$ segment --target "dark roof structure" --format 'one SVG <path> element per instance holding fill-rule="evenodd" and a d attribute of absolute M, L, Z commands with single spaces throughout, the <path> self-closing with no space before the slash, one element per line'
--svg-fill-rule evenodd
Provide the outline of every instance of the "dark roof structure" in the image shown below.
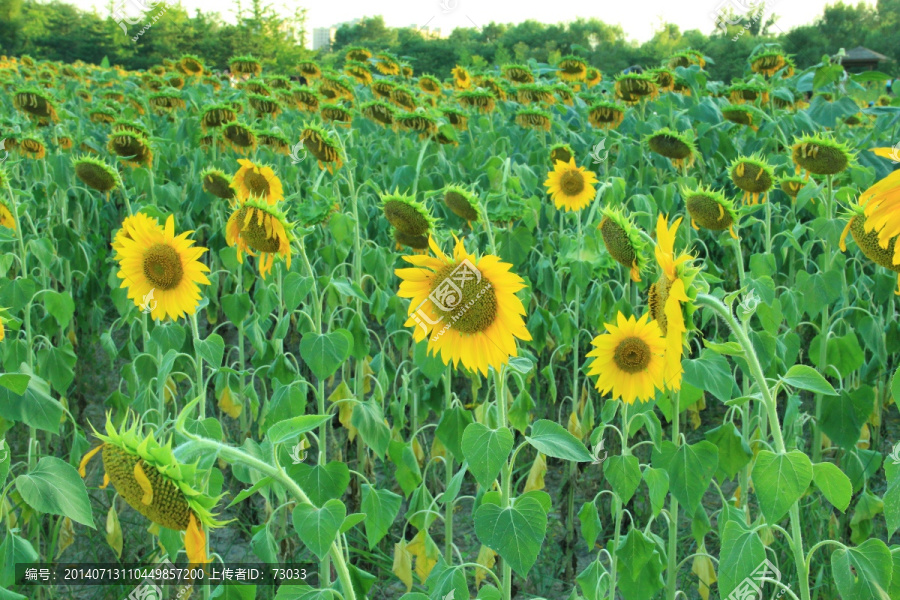
<path fill-rule="evenodd" d="M 878 68 L 880 62 L 889 61 L 894 60 L 882 54 L 860 46 L 846 52 L 844 57 L 842 58 L 841 63 L 847 71 L 874 70 Z"/>

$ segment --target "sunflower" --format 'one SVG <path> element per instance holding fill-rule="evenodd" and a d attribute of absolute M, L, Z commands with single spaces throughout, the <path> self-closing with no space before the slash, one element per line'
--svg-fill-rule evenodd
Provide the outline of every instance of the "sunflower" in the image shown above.
<path fill-rule="evenodd" d="M 476 195 L 462 187 L 455 185 L 450 185 L 444 188 L 444 202 L 449 209 L 456 215 L 466 220 L 471 227 L 472 222 L 478 221 L 480 217 L 480 203 Z"/>
<path fill-rule="evenodd" d="M 320 110 L 323 120 L 338 125 L 350 127 L 352 122 L 352 114 L 343 107 L 336 104 L 325 103 L 321 105 Z"/>
<path fill-rule="evenodd" d="M 695 64 L 703 68 L 706 66 L 706 61 L 702 54 L 698 51 L 691 49 L 686 49 L 686 50 L 675 53 L 671 56 L 668 62 L 669 68 L 674 69 L 678 67 L 687 68 Z"/>
<path fill-rule="evenodd" d="M 42 141 L 34 137 L 26 137 L 21 139 L 19 146 L 19 152 L 25 156 L 32 159 L 43 159 L 46 155 L 46 147 Z"/>
<path fill-rule="evenodd" d="M 381 53 L 375 56 L 375 68 L 383 75 L 395 76 L 400 74 L 401 70 L 399 62 L 397 58 L 391 54 L 387 53 Z"/>
<path fill-rule="evenodd" d="M 402 130 L 418 132 L 421 139 L 434 135 L 438 129 L 438 123 L 434 118 L 424 113 L 416 112 L 406 112 L 395 115 L 395 121 Z"/>
<path fill-rule="evenodd" d="M 394 238 L 399 248 L 404 247 L 408 247 L 420 253 L 428 248 L 429 237 L 423 235 L 419 236 L 406 234 L 398 229 L 394 229 L 393 232 Z"/>
<path fill-rule="evenodd" d="M 271 148 L 274 152 L 286 155 L 290 155 L 291 146 L 289 140 L 278 131 L 270 130 L 266 131 L 262 131 L 258 133 L 258 140 L 261 145 Z"/>
<path fill-rule="evenodd" d="M 585 82 L 588 87 L 592 87 L 598 84 L 602 80 L 602 76 L 601 72 L 597 69 L 590 66 L 587 70 L 586 75 Z"/>
<path fill-rule="evenodd" d="M 618 98 L 629 104 L 636 104 L 643 98 L 655 99 L 659 93 L 659 87 L 656 83 L 654 77 L 649 74 L 628 73 L 618 76 L 615 81 L 615 93 Z"/>
<path fill-rule="evenodd" d="M 454 80 L 454 86 L 459 90 L 467 90 L 472 84 L 471 78 L 467 70 L 458 65 L 453 69 L 451 70 Z"/>
<path fill-rule="evenodd" d="M 185 547 L 190 564 L 208 563 L 205 551 L 206 539 L 201 524 L 211 528 L 221 527 L 226 523 L 216 519 L 212 511 L 223 496 L 209 497 L 193 487 L 199 479 L 196 465 L 180 464 L 172 453 L 171 440 L 162 446 L 152 433 L 142 438 L 139 432 L 141 424 L 137 418 L 133 419 L 131 427 L 117 431 L 108 412 L 104 436 L 94 430 L 94 435 L 103 443 L 84 455 L 79 466 L 79 474 L 85 478 L 87 464 L 93 456 L 102 451 L 104 474 L 103 488 L 111 482 L 118 493 L 131 507 L 157 525 L 174 530 L 186 530 Z"/>
<path fill-rule="evenodd" d="M 394 116 L 397 109 L 382 101 L 376 100 L 365 103 L 360 107 L 360 111 L 364 117 L 378 124 L 383 127 L 393 127 L 395 124 Z"/>
<path fill-rule="evenodd" d="M 366 65 L 360 62 L 355 61 L 351 61 L 344 65 L 344 73 L 351 77 L 360 84 L 364 85 L 368 85 L 372 83 L 373 77 L 370 71 Z"/>
<path fill-rule="evenodd" d="M 110 134 L 109 141 L 107 147 L 110 152 L 120 157 L 128 165 L 136 167 L 140 166 L 151 167 L 153 160 L 153 153 L 147 140 L 140 135 L 127 131 L 121 131 Z"/>
<path fill-rule="evenodd" d="M 40 124 L 45 125 L 59 120 L 51 99 L 43 92 L 34 88 L 27 88 L 16 91 L 13 97 L 13 104 L 15 108 L 25 113 Z"/>
<path fill-rule="evenodd" d="M 620 398 L 627 404 L 651 400 L 655 395 L 657 389 L 662 390 L 665 384 L 665 353 L 666 343 L 656 321 L 649 321 L 646 313 L 638 320 L 633 316 L 626 318 L 620 311 L 617 316 L 617 324 L 605 323 L 606 332 L 594 338 L 591 344 L 596 347 L 585 355 L 593 359 L 588 371 L 588 376 L 597 376 L 596 389 L 604 394 L 611 391 L 613 400 Z"/>
<path fill-rule="evenodd" d="M 83 183 L 96 190 L 101 192 L 108 193 L 121 184 L 120 176 L 116 170 L 102 161 L 98 159 L 88 156 L 84 156 L 73 160 L 76 175 Z"/>
<path fill-rule="evenodd" d="M 418 85 L 419 89 L 428 94 L 437 96 L 442 94 L 440 81 L 430 75 L 423 75 L 419 78 Z"/>
<path fill-rule="evenodd" d="M 253 257 L 257 251 L 261 256 L 259 264 L 260 275 L 264 279 L 271 270 L 276 254 L 285 259 L 287 268 L 290 269 L 291 259 L 292 224 L 288 222 L 286 216 L 274 206 L 268 205 L 255 198 L 243 202 L 230 217 L 226 226 L 226 240 L 229 246 L 237 246 L 237 254 L 239 262 L 243 262 L 243 252 Z"/>
<path fill-rule="evenodd" d="M 433 231 L 436 221 L 425 205 L 411 196 L 394 193 L 394 194 L 381 194 L 381 207 L 385 217 L 394 228 L 408 235 L 417 236 L 427 235 Z"/>
<path fill-rule="evenodd" d="M 552 122 L 552 117 L 550 113 L 537 109 L 521 109 L 516 114 L 515 121 L 520 127 L 534 129 L 538 129 L 546 131 L 550 131 Z"/>
<path fill-rule="evenodd" d="M 496 101 L 495 96 L 491 91 L 484 90 L 469 91 L 459 92 L 457 96 L 461 105 L 470 108 L 474 108 L 480 113 L 484 114 L 493 112 L 496 106 Z"/>
<path fill-rule="evenodd" d="M 111 245 L 113 249 L 114 258 L 120 261 L 123 244 L 123 240 L 128 239 L 133 239 L 131 236 L 131 231 L 136 228 L 143 231 L 155 230 L 153 231 L 161 236 L 164 232 L 163 227 L 159 225 L 157 219 L 142 212 L 135 213 L 137 214 L 127 216 L 123 221 L 122 226 L 115 234 L 114 239 Z"/>
<path fill-rule="evenodd" d="M 218 128 L 236 119 L 236 113 L 230 105 L 224 104 L 214 104 L 204 109 L 200 119 L 202 128 L 205 132 L 210 128 Z"/>
<path fill-rule="evenodd" d="M 599 226 L 604 243 L 611 257 L 619 263 L 630 270 L 631 281 L 637 282 L 641 281 L 641 272 L 646 268 L 646 259 L 644 251 L 646 245 L 639 231 L 630 218 L 617 209 L 607 208 L 602 210 L 603 217 Z"/>
<path fill-rule="evenodd" d="M 599 102 L 592 105 L 588 110 L 588 119 L 591 125 L 598 128 L 606 130 L 615 129 L 622 123 L 625 115 L 625 107 L 611 102 Z"/>
<path fill-rule="evenodd" d="M 566 56 L 561 59 L 557 66 L 557 75 L 561 80 L 569 82 L 575 82 L 584 81 L 587 76 L 588 65 L 581 58 L 574 56 Z"/>
<path fill-rule="evenodd" d="M 205 273 L 210 269 L 198 259 L 208 250 L 202 247 L 193 247 L 194 241 L 188 238 L 190 231 L 175 236 L 174 216 L 170 215 L 163 229 L 149 226 L 146 222 L 131 222 L 121 241 L 118 259 L 121 266 L 117 275 L 122 281 L 121 288 L 128 288 L 128 297 L 134 301 L 136 306 L 150 308 L 152 318 L 162 320 L 168 316 L 175 320 L 187 314 L 194 314 L 200 297 L 199 284 L 210 285 Z"/>
<path fill-rule="evenodd" d="M 146 138 L 150 137 L 149 131 L 142 125 L 133 121 L 119 120 L 112 124 L 111 131 L 115 133 L 122 131 L 127 131 Z"/>
<path fill-rule="evenodd" d="M 416 109 L 418 105 L 415 96 L 410 89 L 402 86 L 395 86 L 390 93 L 390 100 L 399 107 L 411 111 Z"/>
<path fill-rule="evenodd" d="M 756 131 L 758 131 L 758 127 L 754 122 L 754 113 L 749 110 L 740 107 L 732 106 L 726 106 L 721 109 L 723 117 L 729 121 L 741 125 L 747 126 Z"/>
<path fill-rule="evenodd" d="M 675 85 L 675 76 L 669 69 L 662 67 L 649 70 L 648 72 L 654 79 L 661 92 L 672 91 Z"/>
<path fill-rule="evenodd" d="M 895 170 L 885 178 L 877 182 L 861 194 L 859 198 L 859 205 L 863 207 L 865 219 L 864 228 L 866 233 L 871 232 L 878 232 L 878 238 L 879 244 L 882 249 L 888 248 L 894 238 L 900 235 L 900 170 Z M 892 148 L 876 148 L 872 150 L 876 155 L 886 158 L 893 158 L 896 151 Z M 900 264 L 900 249 L 896 249 L 894 255 L 893 264 Z"/>
<path fill-rule="evenodd" d="M 336 142 L 323 130 L 313 125 L 307 125 L 302 132 L 301 135 L 305 148 L 316 158 L 320 169 L 325 169 L 327 164 L 328 173 L 333 173 L 333 169 L 339 169 L 343 164 L 340 153 L 340 149 Z"/>
<path fill-rule="evenodd" d="M 406 326 L 414 328 L 414 340 L 421 341 L 428 337 L 428 351 L 432 354 L 439 354 L 446 365 L 452 360 L 455 367 L 461 362 L 466 369 L 487 375 L 489 366 L 498 369 L 517 355 L 516 338 L 526 341 L 532 340 L 522 317 L 526 312 L 516 293 L 525 287 L 523 279 L 510 271 L 511 264 L 501 262 L 498 256 L 486 255 L 479 258 L 467 252 L 462 242 L 457 240 L 452 258 L 445 255 L 433 240 L 429 238 L 429 245 L 435 256 L 403 256 L 413 267 L 394 271 L 402 279 L 397 296 L 411 299 Z"/>
<path fill-rule="evenodd" d="M 752 72 L 763 74 L 770 77 L 787 65 L 786 58 L 781 50 L 769 50 L 752 56 L 748 59 L 751 65 Z"/>
<path fill-rule="evenodd" d="M 501 83 L 493 78 L 485 77 L 480 85 L 490 92 L 497 99 L 503 101 L 507 101 L 508 95 Z"/>
<path fill-rule="evenodd" d="M 89 111 L 89 118 L 92 123 L 103 124 L 110 124 L 116 121 L 118 112 L 108 107 L 100 107 Z"/>
<path fill-rule="evenodd" d="M 846 238 L 849 232 L 864 255 L 877 264 L 898 274 L 898 288 L 895 294 L 900 296 L 900 261 L 896 260 L 899 254 L 897 248 L 898 237 L 889 238 L 885 246 L 880 242 L 878 233 L 870 228 L 867 229 L 868 219 L 865 214 L 863 205 L 857 205 L 850 209 L 849 219 L 840 239 L 840 249 L 846 253 Z"/>
<path fill-rule="evenodd" d="M 220 170 L 209 168 L 202 172 L 200 175 L 204 191 L 210 193 L 219 198 L 226 200 L 231 200 L 235 198 L 236 194 L 232 184 L 232 178 Z"/>
<path fill-rule="evenodd" d="M 668 128 L 664 128 L 647 137 L 647 143 L 650 150 L 665 157 L 670 159 L 675 167 L 680 168 L 691 165 L 694 161 L 697 152 L 693 140 L 684 133 L 679 133 Z"/>
<path fill-rule="evenodd" d="M 442 108 L 441 111 L 445 118 L 446 117 L 451 126 L 460 131 L 464 131 L 468 129 L 468 115 L 461 111 L 451 108 Z"/>
<path fill-rule="evenodd" d="M 555 104 L 555 98 L 553 95 L 553 88 L 545 85 L 533 84 L 523 84 L 517 87 L 516 92 L 517 101 L 522 104 L 527 105 L 532 103 Z"/>
<path fill-rule="evenodd" d="M 184 80 L 181 76 L 173 75 L 166 80 L 166 83 L 171 87 L 177 90 L 183 89 L 184 85 Z"/>
<path fill-rule="evenodd" d="M 765 194 L 773 187 L 775 179 L 773 169 L 757 155 L 749 157 L 739 157 L 733 161 L 729 168 L 730 176 L 734 184 L 744 192 L 743 199 L 744 204 L 758 204 L 762 194 L 762 203 L 766 201 Z"/>
<path fill-rule="evenodd" d="M 281 111 L 281 107 L 278 101 L 271 97 L 258 94 L 250 94 L 248 98 L 249 105 L 255 110 L 258 115 L 266 115 L 276 117 Z"/>
<path fill-rule="evenodd" d="M 258 76 L 262 71 L 262 66 L 260 62 L 251 56 L 240 56 L 229 59 L 229 69 L 232 73 L 236 73 L 245 76 Z"/>
<path fill-rule="evenodd" d="M 574 156 L 574 153 L 571 147 L 565 143 L 558 143 L 551 146 L 549 153 L 551 163 L 555 164 L 558 160 L 564 163 L 568 163 Z"/>
<path fill-rule="evenodd" d="M 374 81 L 371 87 L 372 92 L 376 96 L 390 101 L 392 92 L 399 85 L 393 82 L 385 80 Z"/>
<path fill-rule="evenodd" d="M 737 223 L 738 217 L 732 202 L 725 197 L 722 193 L 701 187 L 696 189 L 682 189 L 681 194 L 684 199 L 685 205 L 691 218 L 691 226 L 698 231 L 700 227 L 714 231 L 721 231 L 728 230 L 734 239 L 738 239 L 733 227 Z"/>
<path fill-rule="evenodd" d="M 729 89 L 730 98 L 732 102 L 736 104 L 742 104 L 746 102 L 754 102 L 759 99 L 763 103 L 769 103 L 769 91 L 765 86 L 748 83 L 735 83 Z"/>
<path fill-rule="evenodd" d="M 149 105 L 161 113 L 170 112 L 176 109 L 185 109 L 186 103 L 177 90 L 170 88 L 170 90 L 164 90 L 151 95 L 148 100 Z M 112 115 L 115 117 L 115 113 Z"/>
<path fill-rule="evenodd" d="M 235 190 L 237 199 L 243 201 L 252 197 L 262 199 L 271 206 L 284 199 L 283 186 L 271 167 L 257 164 L 247 159 L 239 159 L 238 161 L 241 166 L 232 179 L 231 187 Z"/>
<path fill-rule="evenodd" d="M 792 150 L 792 158 L 798 175 L 801 168 L 810 173 L 821 175 L 833 175 L 839 173 L 848 167 L 853 157 L 849 148 L 844 144 L 816 135 L 807 135 L 795 140 Z"/>
<path fill-rule="evenodd" d="M 270 88 L 274 90 L 290 90 L 292 85 L 291 81 L 288 77 L 277 75 L 265 77 L 265 81 Z"/>
<path fill-rule="evenodd" d="M 322 76 L 322 72 L 316 61 L 303 61 L 297 64 L 297 68 L 301 75 L 307 79 L 317 79 Z"/>
<path fill-rule="evenodd" d="M 204 72 L 204 66 L 201 59 L 195 55 L 187 54 L 182 57 L 178 63 L 182 71 L 191 76 L 201 76 Z"/>
<path fill-rule="evenodd" d="M 294 102 L 298 109 L 305 112 L 315 112 L 318 110 L 320 99 L 317 93 L 308 87 L 297 87 L 292 90 L 291 95 Z"/>
<path fill-rule="evenodd" d="M 580 210 L 588 206 L 596 192 L 594 185 L 598 180 L 592 171 L 585 171 L 585 167 L 577 167 L 573 156 L 568 162 L 556 161 L 553 171 L 548 172 L 548 177 L 543 183 L 554 202 L 557 209 L 563 209 L 567 212 Z"/>
<path fill-rule="evenodd" d="M 257 144 L 257 137 L 254 130 L 236 121 L 232 121 L 223 126 L 223 137 L 225 141 L 232 149 L 241 154 L 246 152 L 255 148 Z"/>
<path fill-rule="evenodd" d="M 329 75 L 323 75 L 319 88 L 320 93 L 327 98 L 332 100 L 341 98 L 352 101 L 354 97 L 352 88 L 341 79 L 337 77 Z"/>
<path fill-rule="evenodd" d="M 551 87 L 552 90 L 563 104 L 570 106 L 574 106 L 575 97 L 572 90 L 568 85 L 559 83 Z"/>
<path fill-rule="evenodd" d="M 371 51 L 365 48 L 357 46 L 346 48 L 345 55 L 345 59 L 348 61 L 355 61 L 364 62 L 368 60 L 373 56 Z"/>
<path fill-rule="evenodd" d="M 254 94 L 266 97 L 271 97 L 273 93 L 270 87 L 264 82 L 260 80 L 252 79 L 242 83 L 238 87 L 249 94 Z"/>
<path fill-rule="evenodd" d="M 529 84 L 534 83 L 535 79 L 534 76 L 529 67 L 519 64 L 503 65 L 501 71 L 504 77 L 513 83 L 524 84 Z"/>
<path fill-rule="evenodd" d="M 794 201 L 795 201 L 801 189 L 805 186 L 806 182 L 802 177 L 796 176 L 784 176 L 778 179 L 778 183 L 783 192 L 789 196 Z"/>
<path fill-rule="evenodd" d="M 0 198 L 0 226 L 16 231 L 16 222 L 15 217 L 12 211 L 12 207 Z M 5 172 L 0 171 L 0 185 L 4 184 Z"/>

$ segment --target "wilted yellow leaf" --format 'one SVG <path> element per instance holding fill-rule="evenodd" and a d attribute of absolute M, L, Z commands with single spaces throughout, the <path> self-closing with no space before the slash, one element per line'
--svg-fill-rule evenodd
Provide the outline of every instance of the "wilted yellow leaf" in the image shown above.
<path fill-rule="evenodd" d="M 218 401 L 218 406 L 221 410 L 232 418 L 237 419 L 241 414 L 243 407 L 242 403 L 236 402 L 234 399 L 229 387 L 225 386 L 220 395 Z"/>
<path fill-rule="evenodd" d="M 173 378 L 170 375 L 166 380 L 164 387 L 164 397 L 165 403 L 168 403 L 175 399 L 177 392 L 177 386 Z"/>
<path fill-rule="evenodd" d="M 420 467 L 422 466 L 425 458 L 424 452 L 417 438 L 413 438 L 412 443 L 412 449 L 418 463 Z"/>
<path fill-rule="evenodd" d="M 717 581 L 715 570 L 712 561 L 708 556 L 702 555 L 694 556 L 692 568 L 692 572 L 699 577 L 699 592 L 703 600 L 709 600 L 710 587 Z"/>
<path fill-rule="evenodd" d="M 436 436 L 433 440 L 431 448 L 430 455 L 433 459 L 439 456 L 443 457 L 447 457 L 447 452 L 445 447 Z"/>
<path fill-rule="evenodd" d="M 545 487 L 544 476 L 547 470 L 547 465 L 545 456 L 538 452 L 529 472 L 524 490 L 525 493 L 536 490 L 541 490 Z"/>
<path fill-rule="evenodd" d="M 690 421 L 691 425 L 694 430 L 698 429 L 702 423 L 699 412 L 700 408 L 700 405 L 703 401 L 702 397 L 699 401 L 693 404 L 687 408 L 688 417 Z"/>
<path fill-rule="evenodd" d="M 115 507 L 115 504 L 112 504 L 108 512 L 106 522 L 106 540 L 112 549 L 116 552 L 116 556 L 121 558 L 123 546 L 123 535 Z"/>
<path fill-rule="evenodd" d="M 493 550 L 486 546 L 482 545 L 477 558 L 476 563 L 490 569 L 495 565 L 497 554 Z M 487 575 L 486 569 L 476 568 L 475 573 L 475 588 L 477 589 Z"/>
<path fill-rule="evenodd" d="M 583 439 L 583 431 L 580 423 L 578 417 L 575 412 L 571 412 L 568 421 L 568 431 L 574 436 L 579 439 Z"/>
<path fill-rule="evenodd" d="M 56 559 L 59 559 L 65 549 L 72 545 L 75 538 L 75 534 L 72 520 L 68 517 L 65 517 L 62 522 L 58 536 L 58 549 Z"/>
<path fill-rule="evenodd" d="M 354 407 L 353 402 L 340 402 L 339 407 L 339 421 L 342 426 L 348 430 L 348 441 L 353 442 L 357 434 L 357 430 L 351 423 Z M 327 398 L 332 403 L 350 399 L 354 397 L 352 392 L 345 382 L 342 381 Z"/>
<path fill-rule="evenodd" d="M 425 581 L 440 557 L 440 552 L 437 546 L 425 530 L 420 530 L 406 548 L 415 558 L 415 571 L 418 575 L 421 581 Z"/>
<path fill-rule="evenodd" d="M 860 436 L 860 440 L 856 443 L 857 448 L 862 449 L 868 449 L 870 446 L 870 431 L 867 423 L 862 426 Z"/>
<path fill-rule="evenodd" d="M 412 556 L 407 549 L 406 540 L 402 540 L 394 545 L 394 553 L 392 571 L 406 586 L 407 592 L 411 590 L 413 581 L 412 574 Z"/>

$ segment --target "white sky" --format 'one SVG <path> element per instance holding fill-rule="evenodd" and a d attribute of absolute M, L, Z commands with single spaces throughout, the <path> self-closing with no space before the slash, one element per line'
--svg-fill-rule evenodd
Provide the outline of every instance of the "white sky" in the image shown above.
<path fill-rule="evenodd" d="M 640 42 L 649 40 L 662 22 L 675 23 L 681 30 L 698 29 L 708 34 L 714 29 L 712 15 L 720 5 L 734 4 L 737 15 L 746 12 L 741 5 L 748 5 L 755 0 L 389 0 L 385 2 L 374 2 L 370 0 L 262 0 L 288 13 L 297 5 L 308 7 L 308 27 L 326 27 L 359 17 L 381 15 L 390 27 L 421 26 L 440 27 L 445 37 L 454 27 L 480 26 L 491 22 L 516 23 L 530 19 L 545 23 L 567 22 L 579 17 L 596 17 L 609 24 L 621 25 L 628 38 Z M 768 0 L 769 10 L 780 16 L 777 26 L 785 32 L 798 25 L 807 24 L 822 13 L 826 5 L 834 4 L 836 0 Z M 205 12 L 219 12 L 226 21 L 233 21 L 235 3 L 231 0 L 179 0 L 190 13 L 198 8 Z M 106 13 L 109 0 L 65 0 L 84 9 L 97 8 L 102 15 Z M 127 5 L 126 12 L 131 13 L 136 9 Z M 874 7 L 876 0 L 863 0 Z M 250 0 L 243 0 L 243 7 L 249 6 Z M 856 4 L 856 0 L 845 0 L 846 4 Z"/>

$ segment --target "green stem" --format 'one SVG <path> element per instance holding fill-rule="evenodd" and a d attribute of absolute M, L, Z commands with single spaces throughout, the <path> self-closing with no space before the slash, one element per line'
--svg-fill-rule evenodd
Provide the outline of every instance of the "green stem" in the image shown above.
<path fill-rule="evenodd" d="M 445 499 L 444 505 L 445 511 L 445 560 L 448 565 L 452 564 L 453 536 L 453 518 L 455 501 L 451 500 Z M 451 388 L 452 376 L 452 368 L 448 365 L 445 371 L 444 377 L 445 395 L 445 410 L 450 411 L 452 402 Z M 454 473 L 453 456 L 448 452 L 446 456 L 445 473 L 445 490 L 449 489 Z"/>
<path fill-rule="evenodd" d="M 815 464 L 821 461 L 822 451 L 822 431 L 821 427 L 823 394 L 816 394 L 815 401 L 815 424 L 813 432 L 812 451 L 812 460 Z M 827 344 L 830 325 L 830 307 L 826 304 L 822 311 L 822 324 L 819 332 L 820 336 L 820 342 L 819 364 L 824 377 L 827 364 Z M 833 192 L 833 176 L 829 175 L 827 179 L 827 193 L 824 203 L 826 223 L 832 223 L 834 203 Z M 825 273 L 830 269 L 833 258 L 833 250 L 829 239 L 823 246 L 824 253 L 822 269 Z"/>
<path fill-rule="evenodd" d="M 673 495 L 670 500 L 669 521 L 668 559 L 667 578 L 667 589 L 666 596 L 667 600 L 675 600 L 677 589 L 677 547 L 679 502 Z M 676 446 L 680 445 L 680 410 L 679 403 L 681 393 L 675 390 L 672 394 L 672 415 L 672 441 Z"/>
<path fill-rule="evenodd" d="M 611 583 L 610 587 L 609 600 L 616 600 L 617 578 L 617 556 L 616 552 L 620 542 L 620 534 L 623 516 L 623 503 L 615 493 L 613 502 L 616 514 L 616 520 L 612 552 L 610 552 L 611 561 L 610 578 Z M 622 450 L 621 455 L 625 457 L 631 454 L 628 445 L 628 405 L 622 402 Z"/>

